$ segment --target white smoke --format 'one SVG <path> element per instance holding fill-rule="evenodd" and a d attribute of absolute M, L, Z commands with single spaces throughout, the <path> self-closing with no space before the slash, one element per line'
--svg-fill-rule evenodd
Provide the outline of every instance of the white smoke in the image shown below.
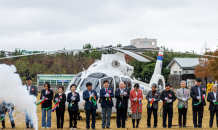
<path fill-rule="evenodd" d="M 29 95 L 29 93 L 26 88 L 26 87 L 23 86 L 22 83 L 21 79 L 19 75 L 15 73 L 17 71 L 15 66 L 11 65 L 11 66 L 3 64 L 0 64 L 0 89 L 1 93 L 0 96 L 0 100 L 3 100 L 9 103 L 12 103 L 21 110 L 23 111 L 27 110 L 26 111 L 31 117 L 32 121 L 34 125 L 35 130 L 38 130 L 38 119 L 36 111 L 37 109 L 35 103 L 37 100 L 35 96 Z"/>

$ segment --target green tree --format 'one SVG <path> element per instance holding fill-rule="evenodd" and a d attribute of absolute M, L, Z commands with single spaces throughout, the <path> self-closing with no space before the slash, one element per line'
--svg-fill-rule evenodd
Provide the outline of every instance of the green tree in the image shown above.
<path fill-rule="evenodd" d="M 38 76 L 36 75 L 39 74 L 43 74 L 45 72 L 46 68 L 44 65 L 37 62 L 36 62 L 31 66 L 30 70 L 30 74 L 34 77 Z"/>

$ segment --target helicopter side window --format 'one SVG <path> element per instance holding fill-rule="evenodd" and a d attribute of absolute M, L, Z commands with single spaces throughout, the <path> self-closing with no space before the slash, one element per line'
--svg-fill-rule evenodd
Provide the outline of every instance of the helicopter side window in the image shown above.
<path fill-rule="evenodd" d="M 103 82 L 106 80 L 110 81 L 109 82 L 109 87 L 113 89 L 114 91 L 114 81 L 112 77 L 109 77 L 101 79 L 101 87 L 103 87 Z"/>
<path fill-rule="evenodd" d="M 98 81 L 94 90 L 98 93 L 100 93 L 100 86 Z"/>
<path fill-rule="evenodd" d="M 127 88 L 130 92 L 131 91 L 132 85 L 131 80 L 128 78 L 126 78 L 127 82 Z"/>
<path fill-rule="evenodd" d="M 122 82 L 126 85 L 127 88 L 127 83 L 126 78 L 122 77 L 121 78 Z"/>
<path fill-rule="evenodd" d="M 82 83 L 80 87 L 81 92 L 82 91 L 84 91 L 88 88 L 86 88 L 86 83 L 91 82 L 92 84 L 92 89 L 96 89 L 96 85 L 97 86 L 99 81 L 97 80 L 99 79 L 93 78 L 85 78 Z"/>
<path fill-rule="evenodd" d="M 116 87 L 116 90 L 119 89 L 120 78 L 118 76 L 114 76 L 115 83 Z"/>

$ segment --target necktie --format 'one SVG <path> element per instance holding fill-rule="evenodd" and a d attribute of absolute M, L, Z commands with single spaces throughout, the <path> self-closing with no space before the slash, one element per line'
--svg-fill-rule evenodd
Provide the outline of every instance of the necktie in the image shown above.
<path fill-rule="evenodd" d="M 106 94 L 107 92 L 107 87 L 106 89 Z"/>
<path fill-rule="evenodd" d="M 184 88 L 183 90 L 183 94 L 185 95 Z"/>

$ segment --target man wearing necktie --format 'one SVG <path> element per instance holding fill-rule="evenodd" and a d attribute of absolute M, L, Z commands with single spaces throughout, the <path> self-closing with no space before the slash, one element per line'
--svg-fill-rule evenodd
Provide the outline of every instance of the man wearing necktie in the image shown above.
<path fill-rule="evenodd" d="M 201 84 L 201 78 L 196 78 L 196 85 L 192 87 L 191 88 L 190 96 L 192 97 L 192 103 L 193 119 L 193 123 L 195 128 L 202 128 L 202 122 L 204 107 L 206 104 L 205 100 L 206 94 L 206 90 L 204 86 L 202 85 Z M 197 122 L 197 115 L 198 117 L 198 125 Z"/>
<path fill-rule="evenodd" d="M 188 99 L 190 99 L 190 91 L 184 87 L 186 87 L 186 81 L 182 80 L 181 83 L 181 88 L 179 89 L 177 89 L 176 96 L 178 100 L 178 105 L 177 103 L 179 117 L 178 118 L 179 128 L 181 128 L 182 126 L 182 116 L 183 118 L 183 127 L 187 127 L 186 126 L 186 118 L 188 107 Z"/>
<path fill-rule="evenodd" d="M 92 84 L 93 83 L 90 82 L 86 83 L 87 91 L 86 89 L 83 93 L 83 98 L 85 101 L 85 105 L 84 109 L 86 112 L 86 129 L 90 129 L 90 113 L 92 116 L 92 126 L 91 124 L 92 129 L 95 129 L 96 115 L 96 109 L 98 109 L 97 104 L 98 96 L 96 91 L 94 90 L 92 90 Z"/>
<path fill-rule="evenodd" d="M 103 82 L 103 86 L 105 86 L 101 88 L 100 93 L 101 102 L 102 112 L 102 129 L 106 129 L 105 128 L 106 125 L 106 128 L 110 128 L 110 122 L 112 109 L 113 105 L 113 101 L 112 98 L 114 98 L 114 93 L 112 88 L 109 88 L 109 82 L 110 81 L 106 80 L 104 81 Z M 107 125 L 106 122 L 106 112 L 107 114 Z"/>
<path fill-rule="evenodd" d="M 124 87 L 124 83 L 122 82 L 120 82 L 119 87 L 121 89 L 117 89 L 115 92 L 115 98 L 117 99 L 116 101 L 117 117 L 117 128 L 120 128 L 121 126 L 121 116 L 122 118 L 122 128 L 126 128 L 125 126 L 125 122 L 127 114 L 126 115 L 126 110 L 128 107 L 129 93 L 127 89 L 125 88 Z"/>
<path fill-rule="evenodd" d="M 216 124 L 218 129 L 218 106 L 217 101 L 218 103 L 218 97 L 217 86 L 215 85 L 213 85 L 212 88 L 213 91 L 208 93 L 207 101 L 210 102 L 209 108 L 210 112 L 210 116 L 209 127 L 212 128 L 213 124 L 214 115 L 216 112 Z"/>

